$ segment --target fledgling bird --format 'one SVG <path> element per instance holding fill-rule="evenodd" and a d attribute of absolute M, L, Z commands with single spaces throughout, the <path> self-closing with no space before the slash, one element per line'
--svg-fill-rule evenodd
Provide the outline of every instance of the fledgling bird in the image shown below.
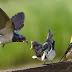
<path fill-rule="evenodd" d="M 47 39 L 45 43 L 43 44 L 37 41 L 31 41 L 31 48 L 29 49 L 33 49 L 31 50 L 35 51 L 36 55 L 31 57 L 34 59 L 37 58 L 39 60 L 43 61 L 45 65 L 45 62 L 49 60 L 50 61 L 52 62 L 53 59 L 56 55 L 55 49 L 54 48 L 55 42 L 52 38 L 52 36 L 56 33 L 51 34 L 51 32 L 49 28 Z"/>
<path fill-rule="evenodd" d="M 63 56 L 60 60 L 59 62 L 64 58 L 63 62 L 64 61 L 67 61 L 68 59 L 72 59 L 72 35 L 71 38 L 70 43 L 66 51 Z"/>
<path fill-rule="evenodd" d="M 28 42 L 28 41 L 25 36 L 18 33 L 18 31 L 20 31 L 22 27 L 23 29 L 24 23 L 25 16 L 23 12 L 18 13 L 10 19 L 4 11 L 0 8 L 0 45 L 3 44 L 3 48 L 5 44 L 13 42 L 24 42 L 24 40 L 27 44 Z"/>

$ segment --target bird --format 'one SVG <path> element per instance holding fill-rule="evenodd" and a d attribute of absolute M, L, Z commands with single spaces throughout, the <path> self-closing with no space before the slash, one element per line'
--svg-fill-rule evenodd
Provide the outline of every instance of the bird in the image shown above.
<path fill-rule="evenodd" d="M 63 60 L 63 61 L 67 61 L 68 59 L 72 59 L 72 34 L 71 37 L 70 43 L 68 47 L 63 56 L 60 60 L 59 62 L 61 62 L 62 58 Z M 65 59 L 63 59 L 63 58 L 64 58 Z"/>
<path fill-rule="evenodd" d="M 20 12 L 16 14 L 13 16 L 11 17 L 13 18 L 9 18 L 7 14 L 0 8 L 0 45 L 3 44 L 2 48 L 3 46 L 4 48 L 4 45 L 9 43 L 16 42 L 24 42 L 28 43 L 28 41 L 24 35 L 18 33 L 24 26 L 24 22 L 25 16 L 23 12 Z"/>
<path fill-rule="evenodd" d="M 51 32 L 51 30 L 49 28 L 48 33 L 48 35 L 46 40 L 44 44 L 41 43 L 37 41 L 31 41 L 31 48 L 29 49 L 31 49 L 37 54 L 31 57 L 34 59 L 37 58 L 38 60 L 43 61 L 43 63 L 44 65 L 46 61 L 51 61 L 53 64 L 53 60 L 56 55 L 55 49 L 54 48 L 55 44 L 55 40 L 52 39 L 52 37 L 55 33 L 55 31 L 52 35 Z"/>

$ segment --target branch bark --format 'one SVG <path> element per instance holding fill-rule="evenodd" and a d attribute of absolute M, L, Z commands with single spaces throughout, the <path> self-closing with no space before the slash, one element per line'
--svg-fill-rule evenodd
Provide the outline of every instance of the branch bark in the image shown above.
<path fill-rule="evenodd" d="M 16 69 L 9 70 L 1 71 L 2 72 L 72 72 L 72 62 L 67 61 L 67 62 L 53 63 L 53 64 L 39 65 L 37 66 L 27 67 Z"/>

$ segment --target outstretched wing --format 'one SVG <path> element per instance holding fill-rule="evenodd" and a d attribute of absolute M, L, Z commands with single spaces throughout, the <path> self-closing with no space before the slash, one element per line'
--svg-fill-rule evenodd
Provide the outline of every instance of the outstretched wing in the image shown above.
<path fill-rule="evenodd" d="M 0 8 L 0 30 L 4 28 L 6 25 L 7 21 L 9 21 L 10 20 L 6 13 Z"/>
<path fill-rule="evenodd" d="M 4 33 L 12 31 L 11 32 L 15 31 L 14 30 L 14 25 L 10 19 L 4 11 L 0 8 L 0 34 L 2 30 L 3 32 L 1 33 L 5 32 Z M 3 31 L 4 28 L 5 31 Z"/>
<path fill-rule="evenodd" d="M 15 30 L 17 31 L 21 30 L 22 27 L 23 29 L 24 23 L 25 16 L 23 12 L 19 12 L 21 13 L 17 13 L 15 16 L 14 15 L 11 19 L 15 26 Z"/>

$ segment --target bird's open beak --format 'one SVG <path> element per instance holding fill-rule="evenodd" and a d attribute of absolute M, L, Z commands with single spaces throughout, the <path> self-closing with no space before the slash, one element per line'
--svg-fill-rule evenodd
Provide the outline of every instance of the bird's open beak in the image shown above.
<path fill-rule="evenodd" d="M 29 49 L 33 49 L 33 41 L 31 41 L 31 48 Z"/>

